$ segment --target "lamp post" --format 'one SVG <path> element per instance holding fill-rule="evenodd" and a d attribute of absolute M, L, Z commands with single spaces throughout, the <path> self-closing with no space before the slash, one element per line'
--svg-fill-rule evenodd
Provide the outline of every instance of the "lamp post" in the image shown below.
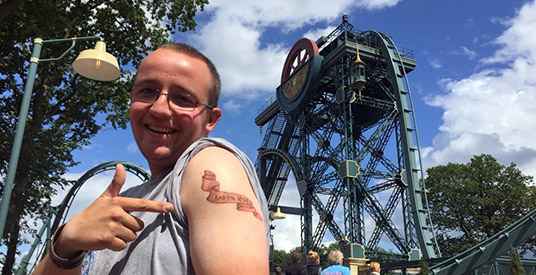
<path fill-rule="evenodd" d="M 275 229 L 275 225 L 271 223 L 273 222 L 272 221 L 281 219 L 285 219 L 285 214 L 281 212 L 281 211 L 280 207 L 277 207 L 276 212 L 272 212 L 269 216 L 270 222 L 269 221 L 270 227 L 270 240 L 269 249 L 270 271 L 274 271 L 274 266 L 273 268 L 274 262 L 274 248 L 273 235 L 271 231 Z"/>
<path fill-rule="evenodd" d="M 73 63 L 73 67 L 75 71 L 84 77 L 100 81 L 111 81 L 120 78 L 120 71 L 117 60 L 110 54 L 106 52 L 106 45 L 101 37 L 97 36 L 81 37 L 45 40 L 38 38 L 34 39 L 32 55 L 30 61 L 28 76 L 25 83 L 23 98 L 20 111 L 10 157 L 8 170 L 4 187 L 0 209 L 0 239 L 3 235 L 12 191 L 22 143 L 30 101 L 33 90 L 34 82 L 38 63 L 40 62 L 60 60 L 72 50 L 78 40 L 98 40 L 94 49 L 82 51 Z M 65 42 L 72 41 L 71 46 L 62 54 L 57 58 L 39 59 L 43 43 L 48 43 Z"/>

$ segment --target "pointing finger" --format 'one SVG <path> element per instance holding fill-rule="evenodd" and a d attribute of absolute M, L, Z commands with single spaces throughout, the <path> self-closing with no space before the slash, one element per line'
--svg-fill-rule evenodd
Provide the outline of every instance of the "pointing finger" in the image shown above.
<path fill-rule="evenodd" d="M 125 173 L 125 169 L 123 165 L 121 164 L 117 164 L 113 180 L 112 181 L 103 194 L 105 196 L 111 197 L 115 197 L 119 194 L 122 187 L 125 181 L 126 176 Z"/>
<path fill-rule="evenodd" d="M 132 212 L 135 211 L 156 212 L 163 213 L 168 213 L 173 210 L 173 206 L 171 203 L 158 201 L 154 201 L 143 199 L 123 197 L 116 197 L 115 199 L 124 210 Z"/>

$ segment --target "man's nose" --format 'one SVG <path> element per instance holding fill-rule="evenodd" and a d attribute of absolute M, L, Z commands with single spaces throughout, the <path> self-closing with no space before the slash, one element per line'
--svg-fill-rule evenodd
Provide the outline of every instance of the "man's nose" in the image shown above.
<path fill-rule="evenodd" d="M 154 115 L 159 116 L 170 116 L 172 112 L 172 111 L 169 104 L 167 93 L 160 93 L 159 95 L 153 103 L 150 109 L 150 110 Z"/>

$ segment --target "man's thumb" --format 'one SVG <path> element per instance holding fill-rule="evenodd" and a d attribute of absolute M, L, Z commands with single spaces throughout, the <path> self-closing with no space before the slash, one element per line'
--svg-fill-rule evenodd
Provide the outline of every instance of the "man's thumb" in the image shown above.
<path fill-rule="evenodd" d="M 116 197 L 119 194 L 122 187 L 125 181 L 126 175 L 124 166 L 121 164 L 117 164 L 113 180 L 112 181 L 103 194 L 103 195 L 112 197 Z"/>

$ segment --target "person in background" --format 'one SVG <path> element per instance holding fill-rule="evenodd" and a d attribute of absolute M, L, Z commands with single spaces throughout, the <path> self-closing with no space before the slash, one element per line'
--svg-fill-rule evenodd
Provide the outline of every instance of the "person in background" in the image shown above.
<path fill-rule="evenodd" d="M 322 270 L 322 268 L 319 264 L 320 262 L 320 258 L 317 252 L 313 251 L 309 251 L 308 254 L 308 262 L 307 266 L 308 274 L 311 275 L 320 275 Z"/>
<path fill-rule="evenodd" d="M 292 264 L 287 267 L 285 273 L 287 275 L 308 275 L 307 268 L 306 266 L 301 264 L 301 254 L 298 252 L 294 252 L 291 257 L 292 263 Z"/>
<path fill-rule="evenodd" d="M 380 265 L 378 262 L 371 262 L 370 265 L 371 275 L 380 275 L 381 270 Z"/>
<path fill-rule="evenodd" d="M 330 265 L 329 267 L 322 271 L 321 275 L 351 275 L 350 270 L 348 267 L 342 266 L 343 259 L 343 255 L 341 251 L 337 250 L 331 250 L 329 254 L 328 255 L 328 262 Z"/>
<path fill-rule="evenodd" d="M 283 275 L 283 271 L 281 267 L 282 266 L 276 266 L 275 269 L 275 275 Z"/>

